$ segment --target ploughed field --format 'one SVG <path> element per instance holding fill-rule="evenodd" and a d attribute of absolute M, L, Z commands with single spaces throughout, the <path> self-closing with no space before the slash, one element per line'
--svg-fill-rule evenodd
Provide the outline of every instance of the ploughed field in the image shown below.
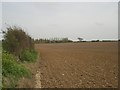
<path fill-rule="evenodd" d="M 40 62 L 41 62 L 39 67 L 41 74 L 41 84 L 43 88 L 90 88 L 88 87 L 95 88 L 105 88 L 109 87 L 113 88 L 118 87 L 118 75 L 117 77 L 118 71 L 118 46 L 117 42 L 83 42 L 79 43 L 72 43 L 46 44 L 36 44 L 36 48 L 40 54 Z"/>

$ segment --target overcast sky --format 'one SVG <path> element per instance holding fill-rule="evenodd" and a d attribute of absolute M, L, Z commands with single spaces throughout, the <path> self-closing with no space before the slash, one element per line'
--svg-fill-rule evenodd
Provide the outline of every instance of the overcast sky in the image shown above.
<path fill-rule="evenodd" d="M 62 37 L 68 37 L 68 38 L 73 40 L 77 40 L 78 37 L 82 37 L 86 40 L 101 39 L 99 40 L 106 39 L 117 39 L 118 37 L 118 3 L 116 2 L 70 2 L 25 2 L 27 3 L 23 2 L 3 2 L 2 5 L 2 12 L 3 30 L 5 27 L 5 23 L 9 24 L 10 25 L 16 25 L 21 27 L 34 38 L 43 38 Z"/>

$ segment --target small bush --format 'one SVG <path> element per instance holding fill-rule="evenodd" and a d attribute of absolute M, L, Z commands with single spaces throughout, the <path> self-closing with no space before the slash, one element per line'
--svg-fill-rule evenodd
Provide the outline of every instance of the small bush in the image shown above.
<path fill-rule="evenodd" d="M 19 56 L 24 49 L 29 49 L 30 50 L 34 48 L 34 41 L 33 43 L 34 40 L 27 34 L 26 33 L 22 28 L 14 26 L 15 27 L 8 27 L 6 32 L 4 34 L 4 38 L 2 43 L 3 45 L 3 49 L 10 53 L 14 54 L 15 56 Z"/>
<path fill-rule="evenodd" d="M 36 61 L 37 57 L 37 52 L 34 50 L 29 51 L 31 50 L 24 50 L 21 55 L 20 57 L 21 61 L 27 61 L 32 62 Z"/>
<path fill-rule="evenodd" d="M 5 80 L 6 78 L 8 83 L 8 80 L 10 85 L 10 86 L 14 87 L 14 84 L 19 78 L 24 77 L 30 77 L 31 75 L 30 71 L 23 66 L 24 65 L 19 64 L 16 62 L 16 58 L 11 54 L 8 54 L 8 53 L 4 51 L 2 55 L 2 74 L 4 78 L 3 79 L 3 85 L 6 84 L 7 84 Z M 8 88 L 8 85 L 7 86 Z"/>

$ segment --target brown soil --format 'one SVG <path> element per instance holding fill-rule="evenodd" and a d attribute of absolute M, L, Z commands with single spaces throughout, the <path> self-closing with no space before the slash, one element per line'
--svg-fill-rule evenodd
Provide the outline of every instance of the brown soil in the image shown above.
<path fill-rule="evenodd" d="M 114 88 L 118 86 L 118 75 L 117 77 L 118 71 L 118 46 L 117 42 L 84 42 L 82 43 L 70 43 L 50 44 L 36 44 L 36 48 L 40 54 L 41 59 L 39 65 L 38 64 L 41 74 L 41 83 L 43 88 L 81 88 L 85 87 L 89 88 L 90 87 L 95 88 L 99 88 L 105 87 L 103 88 L 110 87 L 114 87 Z"/>

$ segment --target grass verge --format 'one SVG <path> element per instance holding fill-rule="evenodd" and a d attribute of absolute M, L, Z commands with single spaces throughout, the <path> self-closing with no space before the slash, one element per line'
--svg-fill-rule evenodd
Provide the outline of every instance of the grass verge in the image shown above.
<path fill-rule="evenodd" d="M 21 64 L 17 62 L 16 57 L 11 54 L 7 53 L 8 52 L 3 51 L 2 56 L 2 71 L 3 79 L 2 84 L 3 82 L 3 88 L 7 88 L 5 87 L 9 88 L 8 87 L 12 88 L 16 87 L 16 82 L 20 79 L 18 78 L 25 77 L 30 77 L 31 76 L 31 72 L 22 65 Z"/>
<path fill-rule="evenodd" d="M 24 50 L 21 54 L 21 58 L 20 56 L 21 61 L 34 62 L 36 61 L 37 57 L 37 52 L 34 50 Z"/>

